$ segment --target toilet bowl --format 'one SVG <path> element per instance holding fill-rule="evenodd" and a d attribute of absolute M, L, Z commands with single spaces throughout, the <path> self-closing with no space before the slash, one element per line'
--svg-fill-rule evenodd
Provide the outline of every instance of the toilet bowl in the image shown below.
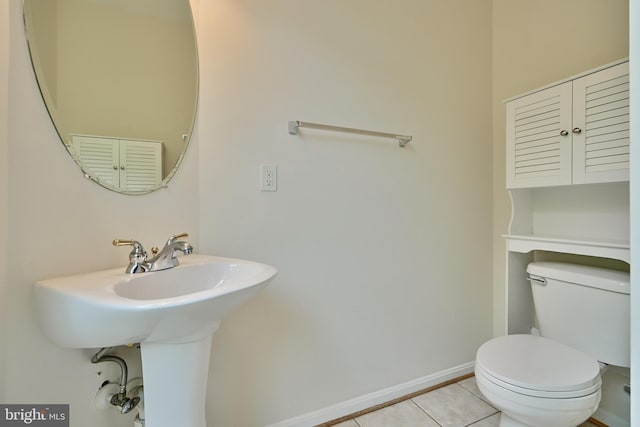
<path fill-rule="evenodd" d="M 475 371 L 476 379 L 479 389 L 494 406 L 502 411 L 500 427 L 528 426 L 539 427 L 575 427 L 589 418 L 596 410 L 600 401 L 601 391 L 600 365 L 595 359 L 570 347 L 539 336 L 525 335 L 510 335 L 491 340 L 482 345 L 477 353 Z"/>
<path fill-rule="evenodd" d="M 502 411 L 500 427 L 575 427 L 589 418 L 597 410 L 601 395 L 601 379 L 600 362 L 625 367 L 630 367 L 630 297 L 630 273 L 582 265 L 552 262 L 532 262 L 527 267 L 528 279 L 531 285 L 537 327 L 542 335 L 511 335 L 495 338 L 483 344 L 477 351 L 475 370 L 478 387 L 490 403 Z"/>

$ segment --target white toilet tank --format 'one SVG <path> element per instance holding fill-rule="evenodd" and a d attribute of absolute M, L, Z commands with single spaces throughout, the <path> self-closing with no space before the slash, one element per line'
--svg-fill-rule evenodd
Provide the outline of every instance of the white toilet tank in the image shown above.
<path fill-rule="evenodd" d="M 541 335 L 584 352 L 605 363 L 630 368 L 630 277 L 629 273 L 581 265 L 555 262 L 531 262 L 527 268 L 531 284 L 537 320 Z"/>

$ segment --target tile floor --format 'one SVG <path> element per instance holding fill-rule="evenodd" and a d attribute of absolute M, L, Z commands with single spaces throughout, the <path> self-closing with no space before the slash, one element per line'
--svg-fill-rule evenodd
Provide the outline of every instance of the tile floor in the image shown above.
<path fill-rule="evenodd" d="M 480 427 L 499 427 L 500 412 L 485 401 L 475 382 L 475 377 L 471 377 L 449 385 L 395 404 L 334 425 L 334 427 L 461 427 L 469 426 Z M 593 423 L 586 422 L 579 427 L 596 427 Z"/>

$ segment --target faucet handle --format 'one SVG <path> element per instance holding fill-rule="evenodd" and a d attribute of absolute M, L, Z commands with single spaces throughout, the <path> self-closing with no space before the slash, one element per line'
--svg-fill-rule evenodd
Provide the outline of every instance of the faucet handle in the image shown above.
<path fill-rule="evenodd" d="M 134 247 L 133 251 L 138 252 L 145 252 L 143 246 L 139 242 L 135 240 L 125 239 L 114 239 L 112 242 L 113 246 L 132 246 Z"/>
<path fill-rule="evenodd" d="M 131 261 L 135 260 L 139 262 L 146 260 L 147 253 L 142 244 L 135 240 L 125 239 L 114 239 L 112 243 L 115 246 L 134 246 L 129 256 Z"/>

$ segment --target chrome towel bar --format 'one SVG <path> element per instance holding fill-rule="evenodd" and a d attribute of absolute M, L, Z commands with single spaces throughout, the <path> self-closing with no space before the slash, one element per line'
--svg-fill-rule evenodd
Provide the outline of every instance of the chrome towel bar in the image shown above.
<path fill-rule="evenodd" d="M 381 132 L 359 129 L 343 127 L 321 124 L 298 121 L 289 121 L 288 126 L 289 134 L 296 136 L 300 127 L 339 132 L 351 133 L 356 134 L 390 138 L 396 139 L 398 142 L 400 147 L 404 147 L 412 140 L 412 136 L 401 135 L 390 133 Z"/>

